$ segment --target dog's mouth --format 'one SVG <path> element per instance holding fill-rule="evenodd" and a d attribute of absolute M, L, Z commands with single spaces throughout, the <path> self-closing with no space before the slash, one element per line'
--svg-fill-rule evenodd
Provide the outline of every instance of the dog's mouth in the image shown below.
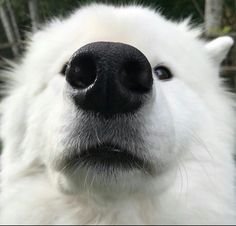
<path fill-rule="evenodd" d="M 134 153 L 119 146 L 120 145 L 116 145 L 104 143 L 81 150 L 77 155 L 70 159 L 70 165 L 75 167 L 79 167 L 94 168 L 99 172 L 108 172 L 110 173 L 116 170 L 128 171 L 129 170 L 141 170 L 145 171 L 150 168 L 148 161 Z"/>

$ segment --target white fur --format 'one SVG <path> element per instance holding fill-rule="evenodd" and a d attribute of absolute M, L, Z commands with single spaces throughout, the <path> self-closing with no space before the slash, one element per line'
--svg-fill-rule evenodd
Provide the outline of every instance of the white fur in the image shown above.
<path fill-rule="evenodd" d="M 4 145 L 2 164 L 1 223 L 6 224 L 236 224 L 235 169 L 233 159 L 233 143 L 234 119 L 231 99 L 222 88 L 218 75 L 220 63 L 233 43 L 229 37 L 218 39 L 207 45 L 197 37 L 199 33 L 190 29 L 186 23 L 176 23 L 168 21 L 152 10 L 138 6 L 117 7 L 93 4 L 80 9 L 64 20 L 55 20 L 33 35 L 22 60 L 8 75 L 14 82 L 8 89 L 8 94 L 1 106 L 2 117 L 1 122 L 1 134 Z M 58 162 L 66 156 L 69 148 L 78 145 L 79 140 L 72 140 L 70 134 L 83 123 L 81 113 L 73 104 L 66 94 L 66 81 L 59 73 L 63 65 L 77 49 L 86 44 L 94 41 L 110 41 L 126 43 L 136 47 L 145 54 L 152 67 L 161 64 L 168 66 L 175 76 L 172 80 L 163 82 L 154 77 L 153 94 L 150 101 L 132 118 L 127 118 L 139 129 L 145 149 L 145 158 L 151 160 L 156 167 L 156 173 L 150 176 L 137 171 L 120 174 L 116 182 L 112 180 L 106 183 L 102 176 L 91 178 L 89 172 L 84 176 L 79 168 L 72 177 L 65 175 L 57 168 Z M 94 142 L 98 139 L 116 139 L 133 150 L 137 144 L 131 140 L 126 140 L 125 131 L 121 131 L 119 125 L 126 124 L 121 116 L 117 121 L 112 121 L 107 125 L 93 118 L 91 127 L 98 133 L 88 142 Z M 82 131 L 78 131 L 78 136 L 88 139 Z M 112 132 L 106 134 L 107 129 Z M 63 144 L 63 140 L 69 141 Z"/>

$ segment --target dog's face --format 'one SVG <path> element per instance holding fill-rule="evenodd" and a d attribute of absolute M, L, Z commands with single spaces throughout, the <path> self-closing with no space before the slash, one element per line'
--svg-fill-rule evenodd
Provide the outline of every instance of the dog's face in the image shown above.
<path fill-rule="evenodd" d="M 128 191 L 148 188 L 164 172 L 178 164 L 178 158 L 196 139 L 196 131 L 202 128 L 210 116 L 210 103 L 216 99 L 215 94 L 219 88 L 217 75 L 218 65 L 231 45 L 231 40 L 226 38 L 205 47 L 204 43 L 196 38 L 196 31 L 189 31 L 185 23 L 178 24 L 167 21 L 158 14 L 150 10 L 135 6 L 117 8 L 103 5 L 93 5 L 81 9 L 64 21 L 54 21 L 41 31 L 35 34 L 22 63 L 17 69 L 21 77 L 19 83 L 6 102 L 5 120 L 12 118 L 3 128 L 3 133 L 14 133 L 18 135 L 15 143 L 19 148 L 25 162 L 36 160 L 46 166 L 58 185 L 65 191 L 72 192 L 88 189 L 111 191 Z M 16 109 L 22 109 L 15 117 L 14 114 Z M 223 46 L 219 51 L 215 46 Z M 14 124 L 15 130 L 10 132 Z"/>

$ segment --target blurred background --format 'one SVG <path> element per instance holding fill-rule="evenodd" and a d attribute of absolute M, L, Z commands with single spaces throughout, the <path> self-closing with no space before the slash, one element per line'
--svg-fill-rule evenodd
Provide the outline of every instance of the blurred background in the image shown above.
<path fill-rule="evenodd" d="M 27 34 L 32 31 L 36 31 L 44 22 L 58 16 L 64 16 L 77 7 L 86 3 L 94 2 L 90 0 L 0 0 L 0 68 L 4 66 L 4 58 L 11 59 L 15 59 L 19 58 L 24 50 L 24 47 Z M 127 0 L 113 0 L 101 1 L 97 0 L 96 2 L 101 2 L 117 4 L 126 3 L 132 3 L 137 2 L 158 9 L 168 18 L 176 20 L 180 20 L 191 16 L 192 23 L 201 25 L 204 29 L 203 37 L 207 39 L 211 39 L 223 35 L 230 35 L 236 40 L 236 0 L 152 0 L 145 0 L 141 1 Z M 232 49 L 226 60 L 224 61 L 221 76 L 225 77 L 230 90 L 236 91 L 236 45 Z"/>

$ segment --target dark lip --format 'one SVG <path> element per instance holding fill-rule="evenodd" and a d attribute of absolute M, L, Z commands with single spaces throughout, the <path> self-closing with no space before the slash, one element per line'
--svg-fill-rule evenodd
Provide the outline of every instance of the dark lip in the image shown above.
<path fill-rule="evenodd" d="M 122 148 L 118 145 L 111 144 L 107 143 L 104 143 L 81 150 L 79 154 L 75 155 L 77 156 L 72 159 L 71 165 L 77 166 L 80 167 L 80 166 L 89 168 L 94 167 L 97 169 L 106 171 L 113 170 L 111 171 L 118 170 L 124 170 L 124 171 L 137 169 L 142 170 L 143 170 L 148 167 L 148 162 L 143 159 L 137 155 L 134 154 L 127 150 Z"/>

